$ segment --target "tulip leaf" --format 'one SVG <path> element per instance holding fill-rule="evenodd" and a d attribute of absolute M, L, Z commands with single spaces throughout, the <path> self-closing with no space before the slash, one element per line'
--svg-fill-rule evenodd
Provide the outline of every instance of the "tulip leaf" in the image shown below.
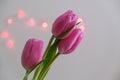
<path fill-rule="evenodd" d="M 53 44 L 53 46 L 52 44 L 47 54 L 45 59 L 47 60 L 45 61 L 48 61 L 52 59 L 54 57 L 57 50 L 58 41 L 55 41 Z"/>
<path fill-rule="evenodd" d="M 46 49 L 43 56 L 43 60 L 45 58 L 51 45 L 54 40 L 55 37 L 52 35 L 50 39 Z"/>
<path fill-rule="evenodd" d="M 45 58 L 45 62 L 43 63 L 43 67 L 42 70 L 44 70 L 45 67 L 49 63 L 49 61 L 51 61 L 55 57 L 56 54 L 56 51 L 57 51 L 58 40 L 56 39 L 55 42 L 50 47 L 48 51 L 48 52 Z M 38 80 L 39 78 L 44 79 L 45 76 L 45 77 L 50 68 L 50 67 L 44 72 L 44 74 L 42 74 L 43 75 L 38 77 Z M 42 71 L 41 72 L 42 72 Z M 40 75 L 41 75 L 41 74 Z"/>

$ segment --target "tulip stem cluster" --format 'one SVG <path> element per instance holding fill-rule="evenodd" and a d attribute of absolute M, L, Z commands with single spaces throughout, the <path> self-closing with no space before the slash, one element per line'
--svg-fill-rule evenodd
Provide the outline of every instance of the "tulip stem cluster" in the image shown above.
<path fill-rule="evenodd" d="M 42 75 L 45 75 L 46 70 L 48 70 L 51 65 L 60 54 L 61 53 L 57 53 L 53 59 L 48 63 L 42 71 L 38 78 L 38 80 L 43 80 L 44 76 L 43 78 Z"/>

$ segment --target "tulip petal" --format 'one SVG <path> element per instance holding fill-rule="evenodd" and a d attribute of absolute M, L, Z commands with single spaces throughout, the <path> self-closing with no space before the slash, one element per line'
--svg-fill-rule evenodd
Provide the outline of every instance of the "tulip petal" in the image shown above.
<path fill-rule="evenodd" d="M 70 53 L 74 51 L 81 41 L 81 42 L 83 35 L 79 36 L 76 40 L 76 41 L 70 49 L 66 51 L 66 53 Z M 82 34 L 82 33 L 81 33 Z"/>
<path fill-rule="evenodd" d="M 33 39 L 29 39 L 26 43 L 22 53 L 21 60 L 21 62 L 23 66 L 26 70 L 28 70 L 39 63 L 42 59 L 43 53 L 42 55 L 43 45 L 43 41 L 32 38 Z"/>
<path fill-rule="evenodd" d="M 59 45 L 58 43 L 58 48 L 60 53 L 65 53 L 63 54 L 67 53 L 65 54 L 70 53 L 75 50 L 75 49 L 78 45 L 80 42 L 82 38 L 82 31 L 80 29 L 76 28 L 69 34 L 70 35 L 65 38 L 60 40 Z"/>

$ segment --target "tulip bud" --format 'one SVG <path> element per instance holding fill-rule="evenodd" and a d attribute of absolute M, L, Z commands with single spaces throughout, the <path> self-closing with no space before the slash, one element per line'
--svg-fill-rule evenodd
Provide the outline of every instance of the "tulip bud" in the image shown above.
<path fill-rule="evenodd" d="M 75 13 L 74 14 L 72 10 L 68 10 L 68 11 L 61 15 L 54 21 L 52 29 L 52 32 L 55 37 L 57 37 L 61 35 L 67 31 L 69 29 L 75 25 L 78 19 L 78 17 Z"/>
<path fill-rule="evenodd" d="M 43 45 L 43 41 L 32 38 L 33 39 L 29 39 L 26 43 L 23 50 L 21 58 L 21 62 L 23 67 L 27 70 L 31 69 L 31 68 L 39 63 L 42 59 L 43 53 L 42 55 Z"/>
<path fill-rule="evenodd" d="M 82 39 L 83 38 L 83 34 L 82 30 L 78 28 L 74 28 L 70 34 L 65 38 L 60 40 L 59 44 L 58 42 L 58 47 L 59 53 L 66 54 L 68 54 L 74 51 Z"/>

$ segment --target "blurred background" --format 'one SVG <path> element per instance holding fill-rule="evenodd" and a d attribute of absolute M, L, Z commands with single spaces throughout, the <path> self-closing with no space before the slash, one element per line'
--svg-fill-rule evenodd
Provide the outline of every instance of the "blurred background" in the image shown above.
<path fill-rule="evenodd" d="M 74 11 L 76 13 L 83 19 L 85 26 L 85 33 L 84 38 L 79 46 L 72 54 L 68 55 L 62 55 L 56 60 L 52 66 L 50 71 L 45 80 L 120 80 L 120 0 L 66 0 L 57 0 L 53 1 L 47 0 L 0 0 L 0 80 L 22 80 L 23 77 L 25 73 L 25 69 L 22 67 L 21 62 L 21 53 L 25 43 L 28 39 L 32 37 L 44 40 L 45 48 L 51 35 L 51 30 L 52 24 L 56 18 L 57 17 L 61 14 L 70 9 Z M 28 79 L 31 80 L 32 77 Z M 31 77 L 33 73 L 30 75 Z"/>

